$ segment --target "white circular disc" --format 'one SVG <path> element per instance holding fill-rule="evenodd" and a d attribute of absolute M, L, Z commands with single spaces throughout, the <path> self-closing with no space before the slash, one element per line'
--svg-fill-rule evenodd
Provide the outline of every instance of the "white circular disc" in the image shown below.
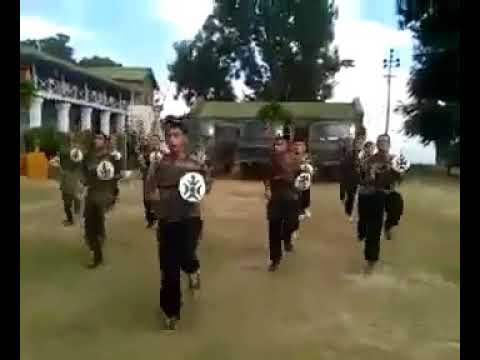
<path fill-rule="evenodd" d="M 195 172 L 187 172 L 180 180 L 178 189 L 182 198 L 186 201 L 195 203 L 200 202 L 203 198 L 205 194 L 206 190 L 206 186 L 204 177 L 200 174 Z"/>
<path fill-rule="evenodd" d="M 163 154 L 159 151 L 154 151 L 150 153 L 149 159 L 151 163 L 161 161 L 163 157 Z"/>
<path fill-rule="evenodd" d="M 113 179 L 115 174 L 115 170 L 114 166 L 111 162 L 107 160 L 102 160 L 98 165 L 96 169 L 97 177 L 101 180 L 107 181 Z"/>
<path fill-rule="evenodd" d="M 72 148 L 70 152 L 70 156 L 72 161 L 77 162 L 81 162 L 83 159 L 83 155 L 82 151 L 78 148 Z"/>
<path fill-rule="evenodd" d="M 122 154 L 119 151 L 115 150 L 111 153 L 111 156 L 117 161 L 121 159 L 122 158 Z"/>
<path fill-rule="evenodd" d="M 298 190 L 303 191 L 307 190 L 310 188 L 311 184 L 311 174 L 308 172 L 302 172 L 295 180 L 295 186 Z"/>
<path fill-rule="evenodd" d="M 410 164 L 408 160 L 402 155 L 396 155 L 392 160 L 392 168 L 396 171 L 400 173 L 402 173 L 408 171 L 410 167 Z"/>

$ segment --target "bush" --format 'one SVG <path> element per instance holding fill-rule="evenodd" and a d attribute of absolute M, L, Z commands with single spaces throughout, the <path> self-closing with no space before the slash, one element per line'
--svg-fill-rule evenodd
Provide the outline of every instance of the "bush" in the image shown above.
<path fill-rule="evenodd" d="M 92 135 L 93 137 L 92 131 L 88 130 L 84 130 L 79 132 L 78 132 L 75 137 L 76 142 L 81 146 L 84 152 L 87 152 L 90 148 L 92 141 Z"/>
<path fill-rule="evenodd" d="M 40 150 L 46 154 L 47 158 L 50 158 L 54 156 L 58 153 L 63 142 L 63 135 L 54 128 L 50 127 L 42 127 L 38 128 L 34 128 L 26 130 L 24 134 L 25 146 L 26 151 L 30 152 L 34 151 L 36 146 L 38 146 Z"/>
<path fill-rule="evenodd" d="M 24 81 L 20 83 L 20 107 L 24 109 L 28 109 L 30 107 L 31 99 L 35 94 L 35 87 L 33 81 Z"/>

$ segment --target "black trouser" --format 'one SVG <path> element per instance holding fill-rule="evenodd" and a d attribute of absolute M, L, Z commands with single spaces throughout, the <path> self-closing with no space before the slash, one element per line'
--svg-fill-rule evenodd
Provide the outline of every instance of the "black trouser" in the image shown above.
<path fill-rule="evenodd" d="M 62 198 L 64 205 L 64 209 L 66 216 L 66 217 L 69 222 L 73 222 L 73 218 L 72 207 L 75 214 L 79 214 L 80 210 L 80 200 L 73 195 L 69 194 L 65 192 L 62 192 Z"/>
<path fill-rule="evenodd" d="M 294 218 L 292 217 L 287 218 L 271 219 L 269 221 L 269 240 L 270 260 L 273 262 L 279 262 L 281 259 L 283 254 L 282 249 L 282 242 L 286 246 L 291 245 L 291 238 L 292 234 L 298 227 L 298 216 Z"/>
<path fill-rule="evenodd" d="M 379 260 L 380 246 L 380 242 L 385 210 L 385 204 L 386 194 L 380 190 L 364 196 L 362 202 L 362 209 L 364 210 L 362 214 L 365 222 L 365 227 L 366 235 L 364 253 L 365 260 L 375 262 Z"/>
<path fill-rule="evenodd" d="M 85 236 L 87 245 L 91 251 L 93 251 L 97 260 L 101 260 L 102 256 L 102 247 L 106 236 L 105 225 L 105 206 L 100 205 L 97 201 L 92 201 L 87 198 L 85 206 L 84 219 L 85 217 Z"/>
<path fill-rule="evenodd" d="M 358 216 L 357 231 L 358 239 L 362 240 L 366 238 L 367 234 L 367 216 L 366 212 L 368 208 L 368 195 L 366 194 L 359 193 L 358 198 Z"/>
<path fill-rule="evenodd" d="M 153 211 L 152 201 L 144 199 L 145 218 L 148 224 L 152 224 L 155 222 L 156 218 L 154 210 Z"/>
<path fill-rule="evenodd" d="M 300 206 L 301 212 L 303 212 L 310 207 L 311 202 L 310 189 L 308 189 L 306 190 L 301 192 L 300 195 Z"/>
<path fill-rule="evenodd" d="M 362 224 L 359 228 L 359 237 L 366 234 L 365 253 L 365 259 L 368 261 L 377 261 L 379 257 L 382 227 L 385 226 L 385 230 L 389 230 L 394 226 L 398 225 L 400 218 L 403 213 L 403 200 L 401 195 L 396 192 L 386 193 L 382 191 L 378 191 L 367 195 L 362 195 L 360 201 L 359 209 L 361 209 L 360 219 Z M 385 224 L 384 223 L 384 213 L 386 213 Z"/>
<path fill-rule="evenodd" d="M 390 193 L 386 196 L 385 205 L 386 218 L 385 223 L 385 229 L 387 231 L 393 227 L 398 225 L 401 217 L 403 214 L 404 208 L 404 204 L 403 199 L 400 193 L 394 191 Z"/>
<path fill-rule="evenodd" d="M 157 232 L 158 247 L 161 275 L 160 305 L 165 314 L 169 317 L 173 317 L 180 318 L 181 296 L 180 271 L 182 270 L 188 274 L 192 274 L 199 270 L 200 265 L 196 254 L 196 250 L 202 227 L 202 222 L 200 218 L 190 218 L 174 222 L 168 222 L 164 220 L 159 220 Z"/>
<path fill-rule="evenodd" d="M 345 194 L 345 213 L 349 216 L 353 215 L 352 214 L 354 203 L 355 198 L 357 190 L 357 186 L 350 186 L 346 189 Z"/>
<path fill-rule="evenodd" d="M 340 196 L 340 200 L 343 201 L 345 200 L 345 192 L 346 194 L 345 186 L 343 182 L 340 182 L 339 191 Z"/>

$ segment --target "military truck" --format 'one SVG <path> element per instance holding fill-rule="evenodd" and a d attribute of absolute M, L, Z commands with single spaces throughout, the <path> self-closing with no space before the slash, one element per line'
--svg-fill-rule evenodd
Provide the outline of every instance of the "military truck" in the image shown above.
<path fill-rule="evenodd" d="M 235 165 L 239 167 L 242 173 L 250 173 L 255 169 L 264 165 L 269 159 L 269 153 L 273 137 L 278 133 L 282 133 L 282 126 L 267 127 L 263 121 L 257 119 L 257 113 L 268 102 L 245 102 L 241 103 L 229 102 L 206 101 L 202 100 L 193 107 L 188 121 L 192 142 L 207 144 L 208 151 L 217 170 L 231 170 Z M 358 97 L 350 103 L 294 102 L 279 103 L 292 114 L 294 127 L 291 132 L 300 131 L 306 135 L 306 141 L 314 163 L 317 177 L 322 178 L 326 177 L 337 178 L 343 148 L 350 143 L 354 135 L 356 127 L 363 123 L 363 110 Z"/>

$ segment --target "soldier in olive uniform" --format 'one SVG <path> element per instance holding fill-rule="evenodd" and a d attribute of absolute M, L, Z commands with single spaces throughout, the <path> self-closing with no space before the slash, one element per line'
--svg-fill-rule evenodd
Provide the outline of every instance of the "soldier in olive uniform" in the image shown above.
<path fill-rule="evenodd" d="M 95 268 L 103 262 L 103 255 L 102 248 L 106 237 L 105 226 L 105 211 L 114 201 L 116 194 L 117 184 L 120 177 L 120 161 L 113 156 L 109 150 L 108 145 L 108 137 L 103 134 L 96 134 L 93 139 L 93 143 L 91 148 L 85 159 L 83 168 L 85 183 L 87 190 L 84 215 L 85 221 L 85 235 L 88 248 L 89 246 L 91 258 L 89 265 L 90 268 Z"/>
<path fill-rule="evenodd" d="M 276 271 L 280 263 L 282 256 L 282 242 L 287 253 L 293 251 L 292 236 L 298 227 L 300 210 L 299 191 L 294 187 L 295 178 L 299 175 L 301 163 L 295 155 L 293 151 L 289 151 L 288 136 L 282 137 L 277 136 L 274 141 L 271 160 L 264 178 L 265 192 L 265 196 L 268 200 L 267 207 L 267 216 L 269 224 L 269 239 L 270 261 L 269 271 Z"/>
<path fill-rule="evenodd" d="M 301 164 L 301 170 L 309 173 L 313 178 L 314 171 L 309 153 L 308 154 L 304 138 L 296 133 L 295 138 L 294 144 L 295 154 L 298 158 Z M 300 192 L 300 218 L 303 219 L 304 217 L 309 218 L 311 217 L 310 205 L 311 203 L 311 193 L 310 188 Z"/>
<path fill-rule="evenodd" d="M 363 147 L 365 140 L 365 138 L 363 134 L 356 137 L 353 141 L 353 148 L 346 153 L 341 163 L 341 186 L 344 190 L 344 207 L 346 215 L 349 217 L 350 221 L 353 221 L 352 214 L 358 187 L 360 181 L 359 164 L 359 155 Z"/>
<path fill-rule="evenodd" d="M 121 169 L 122 155 L 120 151 L 118 150 L 117 141 L 117 137 L 114 135 L 110 135 L 107 139 L 107 144 L 108 150 L 113 159 L 115 160 L 118 165 L 118 171 L 122 170 Z M 117 182 L 114 192 L 114 196 L 113 201 L 107 208 L 107 210 L 111 210 L 115 205 L 117 200 L 118 199 L 120 194 L 120 190 Z"/>
<path fill-rule="evenodd" d="M 366 217 L 365 210 L 368 209 L 368 200 L 369 188 L 366 182 L 366 165 L 369 158 L 374 154 L 375 150 L 375 144 L 371 141 L 367 141 L 364 145 L 359 161 L 360 161 L 359 165 L 360 181 L 358 191 L 358 195 L 357 208 L 358 216 L 357 231 L 358 241 L 364 241 L 367 235 L 367 230 L 365 221 Z"/>
<path fill-rule="evenodd" d="M 180 318 L 181 300 L 182 295 L 180 281 L 181 269 L 188 274 L 192 291 L 199 286 L 199 272 L 200 265 L 195 252 L 202 223 L 200 203 L 183 200 L 179 190 L 179 180 L 188 172 L 196 172 L 204 175 L 206 186 L 206 191 L 209 192 L 211 182 L 206 165 L 194 157 L 186 153 L 187 139 L 187 130 L 181 122 L 171 120 L 167 126 L 167 142 L 170 153 L 165 155 L 160 161 L 156 161 L 150 168 L 146 181 L 146 188 L 147 200 L 155 200 L 155 207 L 158 224 L 157 233 L 161 274 L 160 305 L 165 317 L 165 328 L 174 331 L 177 322 Z"/>
<path fill-rule="evenodd" d="M 81 149 L 74 141 L 74 135 L 70 133 L 66 135 L 65 141 L 65 145 L 61 150 L 59 156 L 60 178 L 60 186 L 66 219 L 62 222 L 66 226 L 70 226 L 74 224 L 74 219 L 72 211 L 73 206 L 74 213 L 78 215 L 80 211 L 80 202 L 79 195 L 81 191 L 82 164 Z"/>
<path fill-rule="evenodd" d="M 146 196 L 146 188 L 145 184 L 148 171 L 150 167 L 150 156 L 153 150 L 151 140 L 150 143 L 146 137 L 141 140 L 140 146 L 138 150 L 138 161 L 140 165 L 140 170 L 142 175 L 143 185 L 143 195 L 144 207 L 145 219 L 147 223 L 147 228 L 153 227 L 155 223 L 155 215 L 154 210 L 152 206 L 152 201 L 148 200 Z"/>
<path fill-rule="evenodd" d="M 401 174 L 394 170 L 391 165 L 393 157 L 389 152 L 390 148 L 390 139 L 389 135 L 385 134 L 377 137 L 377 152 L 366 160 L 365 167 L 365 179 L 363 188 L 364 204 L 365 233 L 366 233 L 364 255 L 367 262 L 365 272 L 370 273 L 379 259 L 382 228 L 385 226 L 386 232 L 389 232 L 393 226 L 398 225 L 398 223 L 403 211 L 403 201 L 399 198 L 399 194 L 393 191 L 395 183 L 399 181 Z M 386 210 L 387 216 L 384 225 L 384 216 Z M 393 194 L 393 199 L 389 197 Z"/>

